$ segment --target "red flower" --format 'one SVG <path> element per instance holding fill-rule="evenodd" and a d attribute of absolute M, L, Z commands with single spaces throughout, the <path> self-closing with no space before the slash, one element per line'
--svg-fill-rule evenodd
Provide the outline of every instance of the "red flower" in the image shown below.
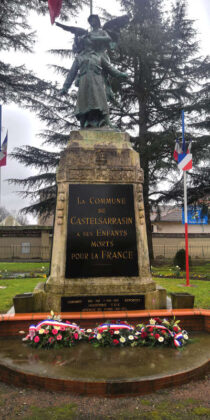
<path fill-rule="evenodd" d="M 173 327 L 174 332 L 178 332 L 179 330 L 180 329 L 176 326 Z"/>
<path fill-rule="evenodd" d="M 155 339 L 158 339 L 160 336 L 157 332 L 155 335 Z"/>
<path fill-rule="evenodd" d="M 165 330 L 161 330 L 161 333 L 165 335 L 166 333 L 167 335 L 167 331 Z"/>
<path fill-rule="evenodd" d="M 143 339 L 147 337 L 147 333 L 146 332 L 142 332 L 141 334 L 141 338 L 143 338 Z"/>
<path fill-rule="evenodd" d="M 113 342 L 116 346 L 117 345 L 119 344 L 119 340 L 115 339 L 114 338 Z"/>
<path fill-rule="evenodd" d="M 157 323 L 161 323 L 161 319 L 157 317 L 154 318 L 154 319 Z"/>
<path fill-rule="evenodd" d="M 52 338 L 51 336 L 48 340 L 49 343 L 51 344 L 54 340 L 53 336 Z"/>
<path fill-rule="evenodd" d="M 153 332 L 153 327 L 149 327 L 148 330 L 149 332 Z"/>
<path fill-rule="evenodd" d="M 112 330 L 110 330 L 111 337 L 112 336 L 114 335 L 114 331 Z"/>
<path fill-rule="evenodd" d="M 93 336 L 89 336 L 88 339 L 89 341 L 93 339 L 95 337 Z"/>
<path fill-rule="evenodd" d="M 58 332 L 58 330 L 56 329 L 52 329 L 52 334 L 56 335 Z"/>
<path fill-rule="evenodd" d="M 74 336 L 75 340 L 78 340 L 79 336 L 78 333 L 75 333 Z"/>
<path fill-rule="evenodd" d="M 153 332 L 152 334 L 151 332 L 150 336 L 154 336 Z"/>

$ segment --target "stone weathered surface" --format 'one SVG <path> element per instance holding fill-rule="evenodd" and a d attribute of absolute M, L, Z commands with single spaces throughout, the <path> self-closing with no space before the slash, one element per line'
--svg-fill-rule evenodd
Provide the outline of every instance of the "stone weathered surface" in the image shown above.
<path fill-rule="evenodd" d="M 122 295 L 145 294 L 145 308 L 166 308 L 166 292 L 156 288 L 156 284 L 152 280 L 150 271 L 147 242 L 142 188 L 143 180 L 143 172 L 140 167 L 139 156 L 131 147 L 128 134 L 113 131 L 91 130 L 81 130 L 71 132 L 69 144 L 62 155 L 57 173 L 57 185 L 58 189 L 51 266 L 51 273 L 45 285 L 45 290 L 36 290 L 36 305 L 37 311 L 39 306 L 37 296 L 40 295 L 40 310 L 51 310 L 60 311 L 61 296 L 92 295 L 102 295 L 115 294 Z M 68 209 L 69 195 L 69 184 L 132 184 L 134 192 L 134 203 L 139 273 L 138 277 L 105 277 L 73 279 L 65 278 Z"/>

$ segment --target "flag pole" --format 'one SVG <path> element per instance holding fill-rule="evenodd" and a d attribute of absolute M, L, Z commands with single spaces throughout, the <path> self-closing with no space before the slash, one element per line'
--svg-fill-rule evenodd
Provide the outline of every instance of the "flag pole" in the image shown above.
<path fill-rule="evenodd" d="M 183 171 L 184 187 L 184 212 L 185 232 L 185 247 L 186 267 L 186 286 L 190 286 L 189 279 L 189 261 L 188 242 L 188 225 L 187 198 L 187 171 L 185 170 Z M 184 110 L 182 110 L 182 139 L 183 149 L 183 153 L 186 153 L 186 149 L 184 131 L 185 133 L 184 120 Z"/>
<path fill-rule="evenodd" d="M 93 13 L 93 0 L 90 0 L 90 15 L 94 14 Z"/>

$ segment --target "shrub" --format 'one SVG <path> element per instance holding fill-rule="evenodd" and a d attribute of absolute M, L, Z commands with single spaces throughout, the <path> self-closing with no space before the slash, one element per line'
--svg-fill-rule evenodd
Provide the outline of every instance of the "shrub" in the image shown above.
<path fill-rule="evenodd" d="M 185 249 L 181 249 L 179 250 L 178 250 L 176 254 L 173 262 L 174 266 L 179 266 L 181 270 L 185 270 L 186 268 L 186 264 Z M 189 255 L 189 264 L 191 267 L 192 263 L 191 258 Z"/>

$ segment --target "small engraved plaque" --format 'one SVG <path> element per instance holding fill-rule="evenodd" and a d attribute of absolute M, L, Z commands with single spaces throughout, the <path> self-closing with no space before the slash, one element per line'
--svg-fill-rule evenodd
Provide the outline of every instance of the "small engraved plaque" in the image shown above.
<path fill-rule="evenodd" d="M 140 310 L 145 309 L 145 295 L 129 295 L 125 296 L 113 295 L 100 296 L 83 296 L 61 297 L 61 312 L 87 312 L 110 311 L 115 311 Z"/>

